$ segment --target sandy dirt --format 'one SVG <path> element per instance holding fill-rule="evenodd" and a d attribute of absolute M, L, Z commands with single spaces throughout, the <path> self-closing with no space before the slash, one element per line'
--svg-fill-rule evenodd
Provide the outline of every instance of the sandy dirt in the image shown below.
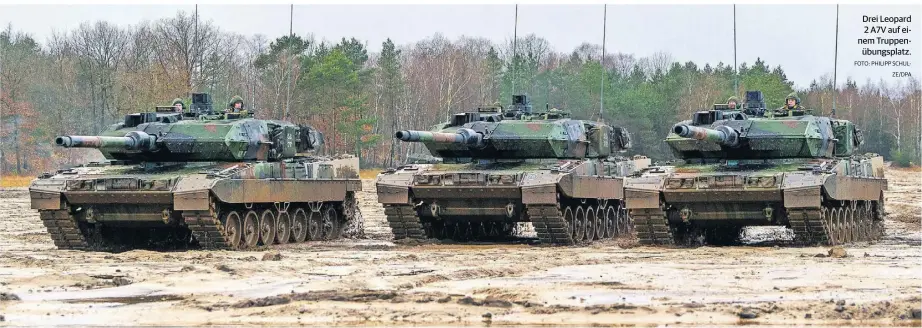
<path fill-rule="evenodd" d="M 522 325 L 541 326 L 611 324 L 636 326 L 703 325 L 920 326 L 919 309 L 922 302 L 920 214 L 922 172 L 889 170 L 887 237 L 878 243 L 845 246 L 846 257 L 829 256 L 829 247 L 742 246 L 683 249 L 631 246 L 630 239 L 583 247 L 544 247 L 519 244 L 490 245 L 460 244 L 393 245 L 381 210 L 376 204 L 371 181 L 366 181 L 362 198 L 367 234 L 374 239 L 293 245 L 248 252 L 209 251 L 155 252 L 138 250 L 115 254 L 56 250 L 30 205 L 25 189 L 0 189 L 0 325 L 229 325 L 434 325 L 445 326 Z"/>

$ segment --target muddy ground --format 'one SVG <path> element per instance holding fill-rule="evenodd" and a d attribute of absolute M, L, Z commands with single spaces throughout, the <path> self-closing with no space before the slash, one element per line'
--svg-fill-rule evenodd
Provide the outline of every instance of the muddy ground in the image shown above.
<path fill-rule="evenodd" d="M 922 172 L 889 170 L 887 237 L 878 243 L 846 246 L 847 257 L 829 257 L 829 247 L 786 247 L 783 242 L 747 246 L 680 249 L 632 246 L 630 239 L 583 247 L 543 247 L 520 244 L 489 245 L 463 244 L 395 245 L 387 240 L 390 234 L 371 193 L 361 195 L 368 234 L 375 239 L 294 245 L 249 252 L 207 251 L 162 252 L 132 251 L 117 254 L 55 250 L 23 189 L 0 190 L 0 304 L 0 325 L 108 324 L 113 325 L 285 325 L 306 324 L 329 325 L 567 325 L 618 324 L 636 326 L 677 325 L 731 325 L 752 324 L 793 325 L 920 326 L 918 309 L 922 303 L 920 212 Z M 753 240 L 785 234 L 773 229 L 754 229 L 747 232 Z M 365 182 L 365 190 L 371 191 L 371 181 Z"/>

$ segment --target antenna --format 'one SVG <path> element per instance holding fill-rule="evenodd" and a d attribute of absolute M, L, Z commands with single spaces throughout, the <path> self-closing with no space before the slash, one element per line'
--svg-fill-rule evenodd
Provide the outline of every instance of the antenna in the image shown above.
<path fill-rule="evenodd" d="M 518 64 L 516 58 L 517 60 L 517 50 L 516 46 L 517 40 L 517 28 L 518 8 L 518 4 L 516 4 L 515 7 L 514 33 L 513 46 L 513 71 L 512 92 L 513 96 L 516 92 L 516 87 L 517 71 L 516 69 Z"/>
<path fill-rule="evenodd" d="M 737 68 L 737 53 L 736 30 L 736 6 L 734 3 L 733 8 L 733 26 L 734 60 L 734 89 L 733 94 L 738 96 L 739 88 L 739 74 Z"/>
<path fill-rule="evenodd" d="M 194 20 L 194 40 L 193 45 L 199 42 L 198 31 L 198 6 L 196 3 L 195 7 Z M 190 71 L 189 82 L 188 80 L 189 86 L 190 97 L 191 99 L 191 94 L 194 90 L 193 89 L 192 80 L 193 82 L 193 75 Z M 192 55 L 197 57 L 198 51 Z M 196 58 L 199 64 L 200 66 L 200 58 Z"/>
<path fill-rule="evenodd" d="M 602 52 L 600 60 L 600 64 L 602 71 L 600 83 L 600 103 L 599 118 L 601 121 L 602 117 L 604 108 L 604 87 L 606 74 L 605 61 L 605 55 L 606 35 L 607 13 L 607 4 L 605 4 L 603 8 L 603 31 L 602 48 Z"/>
<path fill-rule="evenodd" d="M 837 3 L 836 8 L 836 33 L 835 40 L 834 63 L 834 69 L 833 86 L 833 90 L 832 103 L 833 101 L 832 110 L 832 117 L 835 117 L 836 113 L 836 106 L 837 84 L 837 75 L 836 77 L 837 69 L 837 61 L 838 39 L 838 34 L 839 10 L 839 6 Z"/>
<path fill-rule="evenodd" d="M 287 61 L 288 63 L 288 84 L 286 94 L 286 103 L 283 118 L 287 120 L 289 117 L 289 111 L 291 90 L 292 60 L 293 55 L 291 52 L 291 46 L 293 42 L 293 4 L 291 4 L 290 9 L 290 30 L 288 42 L 288 48 L 287 55 L 290 56 Z"/>

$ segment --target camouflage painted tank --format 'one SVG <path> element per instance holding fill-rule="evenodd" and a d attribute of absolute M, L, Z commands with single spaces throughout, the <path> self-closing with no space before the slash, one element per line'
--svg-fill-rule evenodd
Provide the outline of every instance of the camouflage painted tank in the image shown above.
<path fill-rule="evenodd" d="M 376 182 L 378 201 L 384 205 L 387 219 L 396 239 L 424 239 L 429 238 L 465 240 L 510 236 L 519 222 L 531 222 L 541 242 L 548 244 L 572 244 L 579 241 L 612 238 L 629 230 L 629 224 L 622 203 L 622 177 L 650 164 L 648 158 L 623 159 L 614 156 L 630 147 L 630 135 L 625 129 L 596 122 L 571 119 L 568 112 L 554 109 L 533 113 L 524 96 L 514 96 L 513 107 L 506 110 L 498 107 L 482 108 L 475 112 L 454 114 L 452 121 L 438 125 L 431 131 L 398 131 L 395 137 L 406 142 L 422 142 L 431 154 L 440 158 L 441 163 L 410 164 L 386 171 L 379 175 Z"/>
<path fill-rule="evenodd" d="M 323 134 L 308 126 L 279 121 L 254 119 L 249 111 L 214 114 L 208 94 L 194 94 L 192 110 L 185 113 L 171 112 L 172 107 L 160 108 L 156 111 L 126 115 L 124 122 L 113 125 L 99 136 L 60 136 L 54 142 L 64 148 L 98 148 L 107 160 L 42 175 L 30 185 L 31 208 L 39 210 L 41 219 L 58 248 L 102 250 L 140 248 L 184 247 L 196 244 L 206 249 L 233 249 L 362 235 L 362 222 L 354 194 L 361 189 L 357 158 L 349 156 L 330 158 L 305 155 L 323 144 Z"/>
<path fill-rule="evenodd" d="M 850 121 L 815 115 L 804 109 L 766 111 L 761 92 L 749 91 L 742 111 L 715 105 L 714 109 L 695 113 L 692 119 L 675 125 L 665 141 L 681 164 L 670 166 L 653 166 L 625 181 L 626 204 L 631 214 L 637 236 L 642 244 L 726 244 L 736 242 L 744 226 L 773 225 L 791 227 L 797 240 L 803 243 L 837 244 L 878 239 L 883 232 L 884 192 L 887 188 L 882 157 L 875 154 L 858 154 L 858 147 L 862 142 L 862 132 Z"/>

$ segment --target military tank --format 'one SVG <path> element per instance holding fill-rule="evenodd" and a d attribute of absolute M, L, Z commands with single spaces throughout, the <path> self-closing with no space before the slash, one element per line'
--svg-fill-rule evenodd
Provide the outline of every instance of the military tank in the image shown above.
<path fill-rule="evenodd" d="M 627 233 L 630 227 L 622 202 L 622 177 L 650 165 L 650 159 L 640 156 L 628 159 L 615 156 L 631 147 L 629 131 L 598 122 L 572 119 L 568 111 L 547 108 L 543 111 L 534 111 L 524 95 L 516 95 L 510 108 L 505 109 L 499 106 L 479 108 L 475 111 L 455 114 L 450 121 L 436 125 L 431 131 L 397 131 L 394 137 L 402 141 L 422 143 L 431 154 L 430 162 L 405 165 L 380 173 L 376 182 L 378 200 L 384 207 L 388 222 L 397 240 L 449 239 L 458 241 L 485 240 L 508 237 L 515 234 L 517 223 L 531 222 L 542 244 L 567 245 L 587 241 L 612 238 Z"/>
<path fill-rule="evenodd" d="M 214 112 L 209 94 L 193 94 L 192 106 L 187 112 L 175 112 L 172 107 L 159 107 L 152 111 L 126 115 L 123 122 L 112 125 L 99 136 L 60 136 L 55 139 L 56 146 L 68 148 L 96 148 L 107 159 L 40 175 L 30 186 L 31 208 L 37 209 L 55 244 L 59 249 L 118 250 L 138 248 L 166 248 L 199 246 L 206 249 L 243 249 L 279 244 L 362 236 L 362 222 L 355 195 L 361 189 L 357 158 L 349 155 L 325 157 L 311 155 L 323 146 L 323 134 L 310 126 L 281 121 L 255 119 L 250 110 Z"/>
<path fill-rule="evenodd" d="M 876 154 L 859 154 L 858 148 L 862 142 L 862 131 L 850 121 L 817 115 L 802 107 L 786 110 L 766 110 L 761 91 L 748 91 L 742 109 L 729 108 L 725 105 L 715 105 L 713 109 L 694 113 L 692 119 L 674 125 L 665 141 L 678 160 L 675 165 L 650 167 L 625 180 L 626 205 L 632 217 L 637 236 L 641 244 L 724 245 L 739 242 L 740 232 L 745 226 L 784 226 L 793 229 L 796 241 L 802 244 L 840 244 L 878 239 L 883 232 L 884 192 L 887 188 L 882 157 Z"/>

